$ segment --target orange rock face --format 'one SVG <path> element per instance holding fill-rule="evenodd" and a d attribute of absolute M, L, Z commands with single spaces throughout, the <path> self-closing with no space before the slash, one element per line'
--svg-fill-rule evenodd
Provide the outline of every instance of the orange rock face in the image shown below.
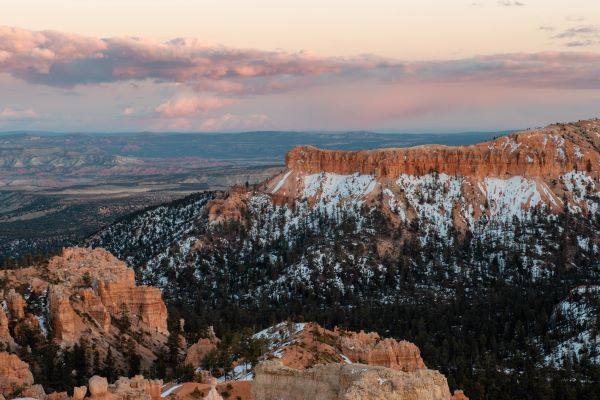
<path fill-rule="evenodd" d="M 384 366 L 390 368 L 409 372 L 425 368 L 425 365 L 421 357 L 419 348 L 412 343 L 405 341 L 397 341 L 391 338 L 381 339 L 377 333 L 352 333 L 348 336 L 344 336 L 339 339 L 338 345 L 342 352 L 353 362 L 357 362 L 372 365 Z"/>
<path fill-rule="evenodd" d="M 196 368 L 200 367 L 202 364 L 202 362 L 209 352 L 217 348 L 220 341 L 216 336 L 212 327 L 212 325 L 209 329 L 208 336 L 207 338 L 201 338 L 194 344 L 188 349 L 187 354 L 185 360 L 185 365 L 191 365 Z"/>
<path fill-rule="evenodd" d="M 3 308 L 0 305 L 0 342 L 3 343 L 7 343 L 12 339 L 10 335 L 9 328 L 9 323 L 8 318 Z"/>
<path fill-rule="evenodd" d="M 50 292 L 49 301 L 53 330 L 57 339 L 69 343 L 74 343 L 79 335 L 76 328 L 76 316 L 69 299 L 68 295 L 59 287 L 52 287 Z"/>
<path fill-rule="evenodd" d="M 253 400 L 299 399 L 310 398 L 321 399 L 372 400 L 426 400 L 469 400 L 462 391 L 457 391 L 451 396 L 446 379 L 438 372 L 427 369 L 421 357 L 418 347 L 409 342 L 380 337 L 377 333 L 351 332 L 339 329 L 327 330 L 314 323 L 299 324 L 283 323 L 261 333 L 257 336 L 270 338 L 271 353 L 254 369 Z"/>
<path fill-rule="evenodd" d="M 8 398 L 19 389 L 33 384 L 33 377 L 29 369 L 28 364 L 20 360 L 18 356 L 4 352 L 0 352 L 0 394 L 1 394 Z"/>
<path fill-rule="evenodd" d="M 453 147 L 437 145 L 429 145 L 410 148 L 385 149 L 353 152 L 345 151 L 322 150 L 308 146 L 297 147 L 289 152 L 286 157 L 286 164 L 289 170 L 298 171 L 308 174 L 327 172 L 342 174 L 358 173 L 372 175 L 378 178 L 395 178 L 402 174 L 415 175 L 423 175 L 434 171 L 451 175 L 478 177 L 489 176 L 502 177 L 506 175 L 549 178 L 558 176 L 574 169 L 584 171 L 598 168 L 600 143 L 600 123 L 596 120 L 567 125 L 553 125 L 543 129 L 531 130 L 502 137 L 494 141 L 474 145 Z"/>
<path fill-rule="evenodd" d="M 51 258 L 48 268 L 50 275 L 79 289 L 79 297 L 82 303 L 82 307 L 102 326 L 106 329 L 110 324 L 110 315 L 117 317 L 124 313 L 135 323 L 139 321 L 151 329 L 163 333 L 167 333 L 167 311 L 159 289 L 145 286 L 136 287 L 134 271 L 103 249 L 68 248 L 64 250 L 62 255 Z M 92 290 L 89 285 L 98 290 Z"/>
<path fill-rule="evenodd" d="M 304 369 L 318 364 L 335 362 L 340 363 L 358 363 L 376 366 L 381 366 L 401 371 L 410 372 L 426 368 L 417 346 L 407 341 L 397 341 L 391 338 L 382 339 L 377 333 L 351 332 L 336 329 L 332 331 L 321 327 L 315 323 L 306 323 L 303 329 L 290 335 L 283 333 L 284 339 L 281 346 L 275 345 L 275 351 L 272 358 L 277 358 L 286 366 L 299 369 Z M 289 328 L 284 324 L 280 324 L 277 328 L 283 331 Z"/>
<path fill-rule="evenodd" d="M 469 400 L 469 399 L 464 393 L 462 390 L 455 390 L 451 398 L 451 400 Z"/>
<path fill-rule="evenodd" d="M 289 368 L 276 361 L 266 361 L 258 365 L 255 369 L 255 379 L 253 383 L 252 394 L 253 400 L 277 400 L 281 399 L 292 400 L 317 399 L 324 400 L 449 400 L 451 397 L 446 378 L 437 371 L 422 369 L 411 372 L 407 372 L 376 366 L 333 364 L 318 365 L 309 369 L 301 370 Z"/>
<path fill-rule="evenodd" d="M 25 309 L 26 305 L 25 301 L 22 296 L 13 289 L 10 289 L 6 297 L 7 302 L 10 315 L 12 319 L 17 320 L 22 320 L 25 316 Z"/>
<path fill-rule="evenodd" d="M 521 210 L 545 207 L 553 213 L 561 213 L 567 205 L 587 212 L 589 206 L 573 189 L 573 179 L 583 178 L 595 182 L 600 181 L 600 120 L 591 120 L 568 124 L 561 124 L 510 134 L 488 142 L 464 146 L 427 145 L 409 148 L 395 148 L 359 151 L 324 150 L 309 146 L 295 147 L 286 156 L 287 169 L 257 187 L 261 195 L 268 195 L 275 205 L 292 207 L 299 201 L 311 206 L 322 201 L 326 203 L 334 197 L 339 207 L 354 199 L 364 204 L 379 207 L 394 223 L 406 223 L 421 215 L 414 197 L 433 189 L 425 186 L 425 180 L 413 179 L 428 175 L 437 182 L 441 175 L 446 182 L 443 191 L 448 191 L 455 182 L 460 185 L 458 196 L 447 203 L 453 208 L 441 210 L 452 215 L 454 227 L 461 232 L 471 229 L 473 223 L 494 215 L 503 216 L 494 209 L 506 191 L 515 196 L 513 202 L 519 201 Z M 241 220 L 244 224 L 249 202 L 254 193 L 237 188 L 227 198 L 214 201 L 207 207 L 211 221 Z M 360 188 L 360 179 L 370 179 L 373 185 Z M 351 190 L 340 190 L 339 185 L 354 185 Z M 528 189 L 534 195 L 524 196 Z M 505 189 L 505 183 L 513 186 Z"/>
<path fill-rule="evenodd" d="M 122 337 L 133 342 L 141 357 L 141 368 L 148 368 L 167 341 L 167 310 L 158 289 L 144 286 L 136 286 L 134 271 L 103 249 L 66 248 L 60 256 L 53 257 L 46 266 L 0 271 L 0 279 L 5 280 L 9 289 L 0 291 L 0 300 L 6 300 L 9 315 L 0 312 L 0 342 L 7 342 L 12 350 L 16 346 L 9 333 L 16 337 L 26 328 L 47 335 L 48 328 L 52 328 L 53 338 L 60 346 L 70 346 L 83 341 L 94 344 L 94 351 L 98 351 L 101 361 L 105 358 L 109 348 L 113 349 L 116 368 L 127 368 L 127 358 L 124 353 L 115 350 Z M 26 311 L 28 306 L 22 295 L 13 289 L 26 286 L 34 293 L 33 299 L 43 300 L 38 305 L 47 305 L 48 319 L 44 314 L 34 315 Z"/>

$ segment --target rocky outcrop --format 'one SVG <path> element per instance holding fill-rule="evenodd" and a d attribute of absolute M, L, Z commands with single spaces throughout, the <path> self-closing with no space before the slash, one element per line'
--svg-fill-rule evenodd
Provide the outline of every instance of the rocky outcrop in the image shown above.
<path fill-rule="evenodd" d="M 405 341 L 397 341 L 391 338 L 381 339 L 377 333 L 365 333 L 361 331 L 360 333 L 350 333 L 349 335 L 340 337 L 338 342 L 338 346 L 344 355 L 348 357 L 352 362 L 357 362 L 365 364 L 383 366 L 404 371 L 413 371 L 425 368 L 425 365 L 421 357 L 419 348 L 412 343 Z"/>
<path fill-rule="evenodd" d="M 236 186 L 229 191 L 226 198 L 221 198 L 213 200 L 206 206 L 206 213 L 209 220 L 215 223 L 220 223 L 226 221 L 244 221 L 243 213 L 246 208 L 246 201 L 248 197 L 248 193 L 246 189 L 238 186 Z"/>
<path fill-rule="evenodd" d="M 13 289 L 11 288 L 6 296 L 6 301 L 8 305 L 8 309 L 10 314 L 10 317 L 14 320 L 22 320 L 25 316 L 25 311 L 26 303 L 22 296 Z"/>
<path fill-rule="evenodd" d="M 0 395 L 10 399 L 19 394 L 23 398 L 29 398 L 41 400 L 83 400 L 89 391 L 89 399 L 94 400 L 160 400 L 163 380 L 149 380 L 140 375 L 130 378 L 121 377 L 113 384 L 109 384 L 106 378 L 98 376 L 91 377 L 88 382 L 88 386 L 74 387 L 72 397 L 65 392 L 56 392 L 46 395 L 41 385 L 34 385 L 34 380 L 27 363 L 20 360 L 16 355 L 3 352 L 0 352 Z"/>
<path fill-rule="evenodd" d="M 398 341 L 392 338 L 382 338 L 375 332 L 366 333 L 362 331 L 358 333 L 339 329 L 329 330 L 322 327 L 315 323 L 296 324 L 282 323 L 273 327 L 264 334 L 258 336 L 272 338 L 270 344 L 272 351 L 266 355 L 266 359 L 278 359 L 286 366 L 299 369 L 308 368 L 318 364 L 335 362 L 342 363 L 358 363 L 377 366 L 381 366 L 403 371 L 410 372 L 426 368 L 418 347 L 407 341 Z"/>
<path fill-rule="evenodd" d="M 0 292 L 0 299 L 5 301 L 9 315 L 0 312 L 0 342 L 8 343 L 11 349 L 16 348 L 8 333 L 18 340 L 26 328 L 49 338 L 49 330 L 56 344 L 68 347 L 80 342 L 93 343 L 93 349 L 88 349 L 87 354 L 98 352 L 99 359 L 104 361 L 110 347 L 116 368 L 127 370 L 128 364 L 121 341 L 131 342 L 140 356 L 142 369 L 149 368 L 157 353 L 162 350 L 167 340 L 167 311 L 158 288 L 136 285 L 134 271 L 103 249 L 67 248 L 58 256 L 53 257 L 45 266 L 0 271 L 0 279 L 5 280 L 8 289 Z M 19 288 L 23 295 L 14 289 Z"/>
<path fill-rule="evenodd" d="M 0 305 L 0 347 L 2 344 L 9 347 L 14 347 L 14 340 L 10 334 L 9 325 L 9 320 L 1 304 Z"/>
<path fill-rule="evenodd" d="M 73 344 L 79 335 L 75 325 L 76 315 L 71 305 L 70 299 L 63 289 L 59 286 L 52 286 L 50 291 L 49 300 L 52 325 L 54 334 L 57 339 L 65 343 Z"/>
<path fill-rule="evenodd" d="M 255 370 L 255 378 L 252 390 L 252 399 L 257 400 L 276 400 L 284 398 L 288 400 L 392 400 L 449 400 L 451 397 L 446 378 L 438 372 L 426 369 L 421 369 L 411 372 L 406 372 L 383 367 L 369 366 L 357 364 L 333 364 L 321 365 L 305 370 L 298 370 L 283 366 L 279 361 L 267 361 L 260 364 Z"/>
<path fill-rule="evenodd" d="M 295 147 L 286 156 L 287 169 L 258 187 L 260 194 L 239 188 L 231 191 L 228 197 L 211 202 L 207 207 L 209 220 L 216 222 L 239 220 L 245 224 L 253 203 L 260 196 L 268 196 L 273 204 L 294 209 L 297 202 L 331 211 L 346 206 L 366 205 L 378 208 L 396 224 L 407 223 L 415 218 L 424 224 L 440 221 L 446 225 L 452 225 L 459 231 L 473 230 L 475 223 L 481 221 L 492 223 L 510 221 L 515 216 L 522 218 L 532 208 L 543 209 L 554 214 L 563 212 L 566 205 L 579 212 L 596 211 L 600 176 L 600 120 L 591 120 L 570 124 L 558 124 L 543 128 L 510 134 L 488 142 L 465 146 L 428 145 L 408 148 L 393 148 L 359 151 L 324 150 L 309 146 Z M 439 217 L 431 217 L 431 213 L 439 213 Z"/>
<path fill-rule="evenodd" d="M 456 391 L 452 397 L 445 377 L 436 371 L 427 369 L 417 346 L 409 342 L 380 337 L 377 333 L 353 332 L 340 329 L 327 330 L 314 323 L 295 324 L 288 322 L 279 324 L 254 335 L 258 339 L 267 340 L 267 345 L 271 350 L 263 359 L 267 360 L 254 369 L 253 400 L 285 399 L 329 399 L 368 400 L 372 399 L 401 400 L 425 399 L 468 400 L 462 391 Z"/>
<path fill-rule="evenodd" d="M 208 330 L 207 338 L 201 338 L 188 349 L 185 360 L 185 365 L 191 365 L 196 368 L 200 367 L 204 359 L 212 350 L 216 349 L 220 341 L 216 336 L 214 330 L 211 325 Z"/>
<path fill-rule="evenodd" d="M 6 397 L 9 398 L 24 388 L 33 385 L 33 377 L 28 364 L 20 360 L 18 356 L 4 352 L 0 352 L 0 393 Z"/>
<path fill-rule="evenodd" d="M 90 285 L 95 289 L 95 293 L 88 290 L 81 293 L 84 308 L 90 311 L 100 325 L 106 327 L 108 323 L 107 312 L 115 317 L 125 312 L 129 318 L 142 323 L 151 329 L 163 333 L 167 333 L 167 316 L 166 307 L 161 297 L 160 289 L 144 286 L 136 287 L 134 271 L 103 249 L 66 248 L 61 255 L 51 259 L 48 266 L 49 273 L 64 282 L 68 282 L 71 287 L 84 287 Z"/>
<path fill-rule="evenodd" d="M 379 178 L 396 178 L 402 174 L 415 175 L 424 175 L 433 171 L 450 175 L 471 176 L 491 176 L 502 177 L 508 175 L 518 176 L 556 177 L 574 169 L 582 171 L 589 170 L 590 165 L 597 169 L 599 159 L 600 139 L 597 119 L 568 125 L 562 124 L 552 125 L 544 129 L 530 130 L 506 136 L 491 142 L 456 147 L 436 145 L 429 145 L 410 148 L 386 149 L 350 152 L 346 151 L 323 150 L 308 146 L 297 147 L 286 155 L 286 164 L 289 170 L 300 171 L 307 174 L 326 172 L 341 174 L 350 174 L 355 173 L 373 175 Z"/>

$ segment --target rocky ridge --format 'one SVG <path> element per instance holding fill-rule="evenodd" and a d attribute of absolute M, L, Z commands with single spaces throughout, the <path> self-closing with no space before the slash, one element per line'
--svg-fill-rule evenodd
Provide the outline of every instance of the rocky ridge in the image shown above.
<path fill-rule="evenodd" d="M 267 361 L 260 364 L 256 369 L 256 375 L 252 390 L 253 400 L 276 400 L 284 398 L 288 400 L 318 399 L 323 400 L 441 400 L 460 399 L 463 393 L 457 392 L 454 398 L 450 393 L 446 379 L 439 372 L 426 369 L 421 369 L 410 372 L 401 371 L 382 367 L 368 366 L 357 364 L 348 365 L 340 364 L 332 364 L 320 365 L 304 370 L 298 370 L 283 366 L 282 362 L 274 361 Z"/>
<path fill-rule="evenodd" d="M 297 369 L 306 369 L 320 364 L 339 363 L 344 363 L 348 364 L 357 363 L 376 366 L 381 366 L 401 371 L 410 372 L 426 368 L 417 346 L 407 341 L 397 341 L 392 338 L 381 338 L 377 333 L 353 332 L 336 328 L 332 330 L 326 329 L 315 323 L 288 323 L 279 324 L 255 334 L 253 338 L 266 341 L 268 350 L 262 358 L 269 360 L 277 360 L 285 366 Z"/>
<path fill-rule="evenodd" d="M 565 207 L 594 214 L 598 211 L 598 189 L 596 185 L 600 177 L 600 121 L 592 120 L 575 124 L 557 125 L 508 135 L 495 140 L 474 145 L 453 147 L 432 145 L 403 149 L 387 149 L 352 152 L 325 150 L 309 147 L 298 147 L 288 153 L 286 159 L 287 171 L 267 183 L 266 190 L 277 203 L 292 203 L 306 200 L 311 204 L 319 204 L 325 201 L 342 203 L 357 199 L 370 204 L 377 203 L 397 219 L 404 221 L 427 218 L 429 223 L 436 223 L 435 213 L 448 219 L 456 228 L 474 230 L 481 218 L 490 220 L 515 216 L 527 218 L 530 208 L 541 208 L 553 212 L 561 212 Z M 446 201 L 425 194 L 431 180 L 436 180 Z M 428 210 L 422 205 L 423 200 L 439 209 Z"/>
<path fill-rule="evenodd" d="M 371 175 L 378 179 L 395 179 L 403 174 L 419 176 L 428 174 L 434 171 L 441 174 L 477 177 L 502 177 L 507 175 L 548 178 L 559 176 L 574 169 L 584 171 L 598 165 L 600 145 L 600 121 L 592 120 L 571 124 L 555 124 L 545 128 L 529 130 L 504 136 L 489 142 L 463 146 L 426 145 L 408 148 L 350 151 L 323 150 L 309 146 L 296 147 L 286 154 L 286 165 L 289 170 L 306 174 L 327 172 L 343 175 L 356 173 L 360 174 Z"/>
<path fill-rule="evenodd" d="M 164 347 L 167 339 L 167 311 L 159 290 L 155 288 L 135 285 L 134 271 L 103 249 L 67 248 L 59 256 L 53 257 L 46 266 L 0 271 L 0 278 L 6 288 L 0 292 L 0 298 L 7 307 L 0 311 L 0 340 L 13 350 L 17 347 L 17 343 L 24 332 L 35 332 L 65 348 L 84 343 L 91 344 L 101 359 L 105 358 L 109 348 L 114 352 L 115 367 L 125 367 L 125 355 L 117 350 L 124 347 L 120 344 L 129 341 L 141 358 L 141 368 L 148 368 L 156 357 L 155 353 Z"/>

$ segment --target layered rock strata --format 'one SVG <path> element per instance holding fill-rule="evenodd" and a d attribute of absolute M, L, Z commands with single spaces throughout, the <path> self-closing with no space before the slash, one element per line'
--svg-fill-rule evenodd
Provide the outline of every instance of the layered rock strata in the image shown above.
<path fill-rule="evenodd" d="M 466 146 L 456 146 L 427 145 L 418 147 L 359 151 L 346 151 L 324 150 L 309 146 L 296 147 L 286 155 L 286 165 L 289 170 L 300 171 L 307 174 L 326 172 L 341 174 L 350 174 L 355 173 L 373 175 L 378 178 L 396 178 L 402 174 L 415 175 L 424 175 L 434 171 L 450 175 L 473 176 L 495 176 L 499 177 L 507 175 L 534 176 L 546 178 L 558 176 L 572 170 L 587 170 L 590 165 L 597 167 L 599 161 L 600 139 L 599 133 L 600 122 L 593 120 L 568 125 L 558 124 L 541 129 L 530 130 L 505 136 L 490 142 Z"/>
<path fill-rule="evenodd" d="M 113 349 L 116 367 L 127 368 L 126 356 L 114 350 L 124 346 L 117 346 L 123 339 L 134 342 L 134 348 L 140 355 L 142 368 L 148 368 L 156 357 L 156 353 L 164 347 L 167 339 L 167 311 L 158 288 L 136 285 L 134 271 L 103 249 L 67 248 L 58 256 L 52 258 L 46 266 L 0 271 L 0 278 L 6 282 L 7 289 L 0 291 L 0 301 L 4 300 L 7 312 L 0 310 L 0 342 L 8 345 L 11 350 L 15 348 L 15 338 L 26 328 L 48 337 L 51 331 L 53 339 L 62 346 L 71 346 L 82 341 L 95 342 L 94 351 L 98 351 L 101 361 L 105 358 L 109 348 Z M 26 296 L 16 291 L 18 287 Z"/>
<path fill-rule="evenodd" d="M 252 400 L 276 400 L 280 399 L 293 400 L 400 400 L 450 400 L 452 397 L 449 390 L 446 378 L 438 372 L 426 369 L 421 369 L 411 372 L 406 372 L 383 367 L 369 366 L 357 364 L 332 364 L 320 365 L 304 370 L 298 370 L 283 366 L 279 361 L 264 361 L 255 370 L 255 379 L 252 390 Z"/>

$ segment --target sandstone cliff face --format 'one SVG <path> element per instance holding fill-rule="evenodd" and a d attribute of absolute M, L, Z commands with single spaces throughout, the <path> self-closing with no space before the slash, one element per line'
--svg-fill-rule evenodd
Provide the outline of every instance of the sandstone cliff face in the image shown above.
<path fill-rule="evenodd" d="M 0 311 L 0 342 L 5 342 L 14 348 L 14 341 L 9 332 L 14 332 L 15 338 L 26 327 L 47 337 L 50 331 L 56 342 L 62 346 L 72 346 L 83 339 L 88 343 L 94 342 L 94 351 L 98 351 L 102 361 L 109 348 L 113 348 L 116 367 L 126 367 L 126 357 L 115 349 L 124 348 L 116 345 L 123 339 L 135 341 L 135 347 L 140 353 L 142 368 L 148 368 L 167 341 L 167 311 L 158 289 L 144 286 L 136 286 L 134 271 L 103 249 L 67 248 L 58 256 L 52 258 L 47 266 L 0 271 L 0 278 L 6 280 L 8 289 L 0 293 L 0 300 L 6 301 L 8 316 Z M 13 289 L 27 287 L 25 297 Z M 28 309 L 37 310 L 34 316 Z"/>
<path fill-rule="evenodd" d="M 268 361 L 260 364 L 255 370 L 255 380 L 253 385 L 252 394 L 254 400 L 275 400 L 282 399 L 293 400 L 297 399 L 308 400 L 411 400 L 449 400 L 451 396 L 446 379 L 436 371 L 422 369 L 411 372 L 400 371 L 382 367 L 378 367 L 355 364 L 350 365 L 336 364 L 319 365 L 307 370 L 298 370 L 283 366 L 280 362 Z"/>
<path fill-rule="evenodd" d="M 95 293 L 88 290 L 81 292 L 80 296 L 85 305 L 82 305 L 100 320 L 96 321 L 103 326 L 107 326 L 107 314 L 115 316 L 125 313 L 132 319 L 134 323 L 139 322 L 151 329 L 163 333 L 167 333 L 167 318 L 166 307 L 157 288 L 143 286 L 138 288 L 135 283 L 135 275 L 133 270 L 127 267 L 125 263 L 117 259 L 108 252 L 102 249 L 67 248 L 63 251 L 62 255 L 51 259 L 48 268 L 51 277 L 55 277 L 69 283 L 73 287 L 84 287 L 90 284 L 95 289 Z"/>
<path fill-rule="evenodd" d="M 4 352 L 0 352 L 0 393 L 6 397 L 9 398 L 23 388 L 33 385 L 33 377 L 29 369 L 28 364 L 20 360 L 18 356 Z"/>
<path fill-rule="evenodd" d="M 324 172 L 331 172 L 339 174 L 350 174 L 355 173 L 373 175 L 379 178 L 396 178 L 402 174 L 415 175 L 423 175 L 434 171 L 450 175 L 473 176 L 493 176 L 518 175 L 522 176 L 555 177 L 572 170 L 587 170 L 589 165 L 597 167 L 599 160 L 600 139 L 598 135 L 600 124 L 597 120 L 567 125 L 553 125 L 543 129 L 531 130 L 503 137 L 491 142 L 467 146 L 454 147 L 435 145 L 420 146 L 415 148 L 387 149 L 353 152 L 322 150 L 308 146 L 298 147 L 288 153 L 285 160 L 288 169 L 308 174 Z"/>

